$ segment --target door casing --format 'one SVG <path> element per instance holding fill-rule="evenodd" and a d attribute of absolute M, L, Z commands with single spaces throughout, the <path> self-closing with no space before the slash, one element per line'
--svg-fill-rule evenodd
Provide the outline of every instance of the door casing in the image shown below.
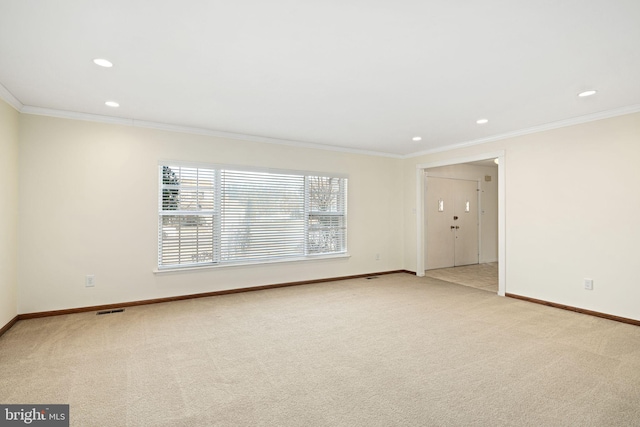
<path fill-rule="evenodd" d="M 499 280 L 498 295 L 504 296 L 506 292 L 506 271 L 507 267 L 506 252 L 506 175 L 507 162 L 504 149 L 499 151 L 487 152 L 468 156 L 417 164 L 415 177 L 416 187 L 416 206 L 415 210 L 416 222 L 416 275 L 420 277 L 425 276 L 425 252 L 426 248 L 424 222 L 424 174 L 426 169 L 468 163 L 482 160 L 499 159 L 498 170 L 498 271 Z"/>

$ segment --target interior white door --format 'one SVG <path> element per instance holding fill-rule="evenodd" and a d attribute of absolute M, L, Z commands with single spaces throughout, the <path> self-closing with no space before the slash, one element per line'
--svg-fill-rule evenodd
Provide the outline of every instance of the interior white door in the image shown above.
<path fill-rule="evenodd" d="M 425 228 L 427 235 L 425 257 L 425 266 L 426 270 L 473 264 L 477 264 L 479 260 L 478 219 L 478 183 L 474 181 L 434 177 L 427 176 L 426 180 L 425 215 Z"/>
<path fill-rule="evenodd" d="M 443 178 L 431 177 L 427 177 L 426 182 L 425 212 L 427 240 L 426 243 L 426 261 L 425 265 L 427 270 L 454 266 L 455 258 L 455 230 L 452 219 L 454 210 L 454 180 Z"/>
<path fill-rule="evenodd" d="M 478 238 L 478 187 L 477 182 L 464 180 L 455 180 L 454 203 L 455 251 L 454 266 L 459 266 L 479 263 Z"/>

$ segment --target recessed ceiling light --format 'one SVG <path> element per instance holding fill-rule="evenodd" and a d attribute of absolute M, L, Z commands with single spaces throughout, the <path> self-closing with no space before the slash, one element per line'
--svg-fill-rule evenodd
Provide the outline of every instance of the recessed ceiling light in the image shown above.
<path fill-rule="evenodd" d="M 113 66 L 113 63 L 105 59 L 99 58 L 97 58 L 92 61 L 98 66 L 109 68 Z"/>
<path fill-rule="evenodd" d="M 487 119 L 480 119 L 475 122 L 478 124 L 484 124 L 488 123 L 489 120 Z"/>
<path fill-rule="evenodd" d="M 419 136 L 416 136 L 411 139 L 414 141 L 420 141 L 423 139 Z"/>
<path fill-rule="evenodd" d="M 112 101 L 106 101 L 105 104 L 106 105 L 110 107 L 111 107 L 115 108 L 120 106 L 118 102 Z"/>
<path fill-rule="evenodd" d="M 597 93 L 597 91 L 595 90 L 587 90 L 589 91 L 585 91 L 578 94 L 579 97 L 586 97 L 591 96 Z"/>

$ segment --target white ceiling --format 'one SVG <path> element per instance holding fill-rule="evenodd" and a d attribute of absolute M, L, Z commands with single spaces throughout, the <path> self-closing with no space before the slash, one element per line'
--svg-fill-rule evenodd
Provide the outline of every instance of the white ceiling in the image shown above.
<path fill-rule="evenodd" d="M 0 85 L 0 93 L 22 111 L 41 114 L 82 113 L 128 119 L 403 156 L 548 127 L 640 110 L 640 0 L 489 0 L 481 1 L 277 0 L 264 1 L 166 0 L 0 0 Z M 93 58 L 107 58 L 115 64 L 111 69 L 100 68 L 92 63 Z M 592 88 L 599 91 L 594 97 L 577 98 L 578 92 Z M 121 104 L 117 110 L 103 105 L 107 99 Z M 480 117 L 491 120 L 486 125 L 475 124 Z M 418 134 L 423 141 L 411 141 Z"/>

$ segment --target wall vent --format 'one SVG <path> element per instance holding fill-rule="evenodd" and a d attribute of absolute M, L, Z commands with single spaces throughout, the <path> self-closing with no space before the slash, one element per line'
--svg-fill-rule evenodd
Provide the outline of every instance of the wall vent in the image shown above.
<path fill-rule="evenodd" d="M 124 312 L 124 310 L 122 307 L 121 309 L 107 310 L 97 312 L 96 315 L 102 315 L 107 314 Z"/>

